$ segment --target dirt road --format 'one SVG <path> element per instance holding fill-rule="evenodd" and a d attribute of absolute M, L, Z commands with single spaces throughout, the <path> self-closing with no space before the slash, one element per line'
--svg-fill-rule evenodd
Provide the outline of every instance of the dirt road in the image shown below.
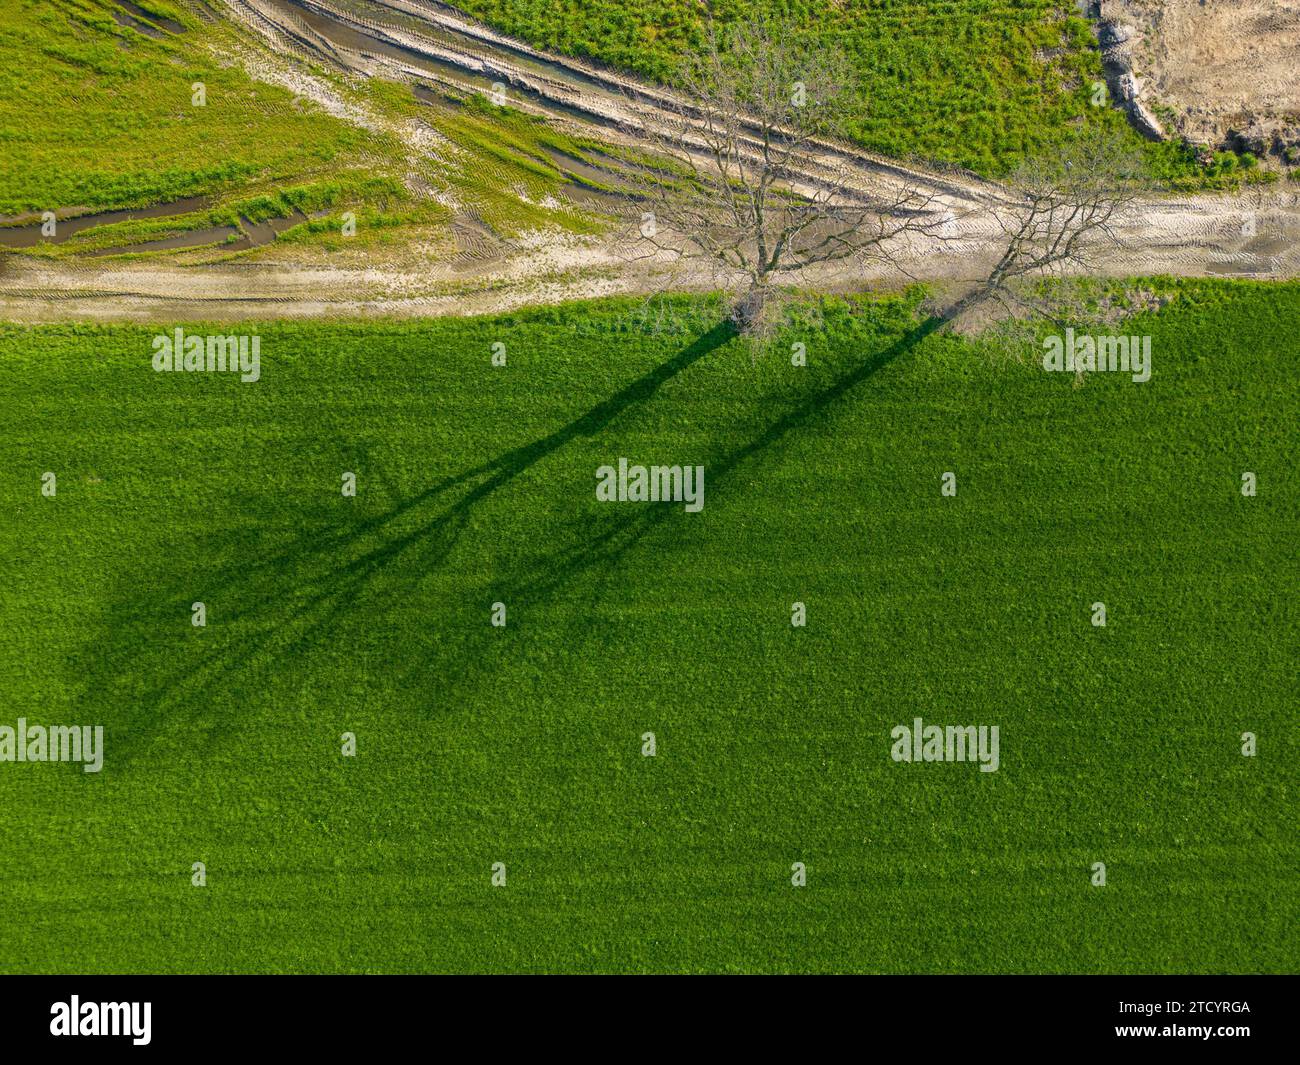
<path fill-rule="evenodd" d="M 728 282 L 710 270 L 685 267 L 668 257 L 642 258 L 614 237 L 579 238 L 539 232 L 499 251 L 497 257 L 451 256 L 414 247 L 370 261 L 354 253 L 333 259 L 271 245 L 259 259 L 195 266 L 173 261 L 50 261 L 11 255 L 0 261 L 0 317 L 15 320 L 233 320 L 246 318 L 484 313 L 562 300 L 673 289 L 715 289 Z M 573 60 L 545 55 L 437 6 L 412 0 L 227 0 L 230 10 L 270 48 L 242 58 L 259 78 L 288 86 L 347 120 L 366 125 L 374 117 L 351 110 L 306 66 L 308 62 L 425 85 L 489 91 L 505 85 L 512 104 L 618 145 L 646 146 L 645 128 L 664 104 L 665 92 Z M 1118 244 L 1101 250 L 1093 273 L 1118 277 L 1157 274 L 1283 278 L 1300 276 L 1300 192 L 1294 184 L 1244 196 L 1204 195 L 1139 202 L 1118 222 Z M 1006 196 L 1002 189 L 973 175 L 929 172 L 839 145 L 826 144 L 795 184 L 849 169 L 863 190 L 919 189 L 929 194 L 941 224 L 938 235 L 895 248 L 896 266 L 808 275 L 803 282 L 830 290 L 899 285 L 911 280 L 962 282 L 977 279 L 998 251 L 994 206 Z M 412 151 L 437 151 L 426 127 L 400 130 Z"/>

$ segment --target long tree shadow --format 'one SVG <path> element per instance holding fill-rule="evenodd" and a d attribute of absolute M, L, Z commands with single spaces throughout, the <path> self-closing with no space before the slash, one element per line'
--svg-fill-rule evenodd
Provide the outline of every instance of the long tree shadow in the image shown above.
<path fill-rule="evenodd" d="M 750 459 L 755 459 L 795 432 L 825 416 L 828 408 L 945 325 L 946 318 L 930 317 L 890 345 L 776 419 L 744 445 L 715 457 L 706 462 L 711 498 L 725 497 L 733 482 L 728 476 Z M 571 582 L 578 573 L 599 568 L 612 569 L 634 547 L 661 526 L 684 519 L 681 511 L 674 507 L 650 507 L 609 525 L 585 543 L 559 550 L 513 589 L 517 598 L 525 602 L 544 598 Z"/>
<path fill-rule="evenodd" d="M 554 543 L 535 545 L 501 572 L 455 571 L 455 598 L 426 604 L 423 593 L 440 591 L 457 544 L 471 525 L 477 510 L 542 461 L 579 437 L 596 437 L 626 411 L 653 398 L 663 385 L 735 336 L 729 324 L 721 324 L 618 392 L 544 437 L 441 480 L 373 515 L 340 524 L 337 503 L 294 513 L 294 527 L 268 526 L 262 513 L 234 508 L 224 525 L 197 548 L 190 566 L 165 559 L 135 582 L 107 610 L 101 633 L 70 666 L 83 678 L 82 717 L 107 724 L 115 755 L 128 763 L 167 741 L 199 754 L 239 721 L 245 706 L 295 698 L 295 685 L 315 668 L 324 671 L 335 698 L 348 698 L 374 673 L 383 673 L 385 693 L 424 713 L 473 690 L 509 660 L 529 631 L 526 619 L 566 598 L 575 601 L 575 626 L 590 616 L 627 553 L 681 513 L 678 507 L 619 508 L 573 522 Z M 783 414 L 737 449 L 705 459 L 713 496 L 728 489 L 728 474 L 821 417 L 827 408 L 935 331 L 942 322 L 932 318 Z M 507 602 L 513 622 L 500 631 L 488 626 L 488 606 L 495 601 Z M 209 604 L 209 626 L 199 631 L 187 625 L 192 600 Z"/>
<path fill-rule="evenodd" d="M 576 437 L 598 435 L 623 412 L 651 398 L 666 382 L 735 336 L 731 325 L 723 322 L 618 392 L 542 438 L 436 482 L 428 488 L 358 521 L 340 521 L 338 505 L 321 505 L 293 515 L 293 527 L 267 523 L 265 515 L 233 499 L 225 522 L 192 552 L 202 563 L 185 567 L 167 554 L 149 571 L 137 573 L 108 609 L 97 637 L 70 665 L 82 682 L 84 713 L 111 726 L 117 754 L 130 759 L 163 727 L 194 726 L 193 732 L 215 734 L 231 724 L 225 708 L 262 697 L 276 665 L 290 663 L 336 636 L 349 618 L 382 617 L 386 603 L 400 602 L 420 585 L 421 576 L 444 564 L 477 507 Z M 204 601 L 211 621 L 201 632 L 187 625 L 192 602 Z M 469 488 L 450 500 L 456 488 Z"/>

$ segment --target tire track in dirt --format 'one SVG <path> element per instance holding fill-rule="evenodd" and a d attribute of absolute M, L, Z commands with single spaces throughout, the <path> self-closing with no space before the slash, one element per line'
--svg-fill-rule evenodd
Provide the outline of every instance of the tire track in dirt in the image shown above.
<path fill-rule="evenodd" d="M 418 255 L 350 265 L 304 265 L 267 261 L 191 266 L 175 262 L 131 262 L 102 267 L 72 260 L 42 261 L 9 255 L 0 265 L 0 316 L 28 321 L 70 319 L 166 320 L 196 313 L 230 320 L 263 316 L 272 305 L 284 316 L 475 313 L 620 293 L 718 289 L 726 284 L 711 267 L 674 264 L 663 257 L 632 258 L 616 238 L 541 237 L 508 247 L 464 213 L 452 225 L 460 253 L 455 260 L 419 261 Z M 515 87 L 511 102 L 592 137 L 645 148 L 644 126 L 667 97 L 666 91 L 572 60 L 550 56 L 471 22 L 448 7 L 409 0 L 317 0 L 225 0 L 226 8 L 284 61 L 327 62 L 348 71 L 474 91 L 487 76 Z M 1120 277 L 1158 274 L 1279 278 L 1300 277 L 1300 192 L 1279 186 L 1245 196 L 1203 195 L 1147 199 L 1131 206 L 1116 222 L 1117 245 L 1101 252 L 1092 274 Z M 826 143 L 806 180 L 816 182 L 816 166 L 856 168 L 865 190 L 900 183 L 933 195 L 937 209 L 948 212 L 942 237 L 911 236 L 896 252 L 900 266 L 809 273 L 804 283 L 833 291 L 920 281 L 963 283 L 979 278 L 997 253 L 1000 230 L 993 205 L 1008 198 L 1007 190 L 978 178 L 913 168 L 841 145 Z"/>
<path fill-rule="evenodd" d="M 562 125 L 579 124 L 583 135 L 610 138 L 629 148 L 653 149 L 655 141 L 645 132 L 669 106 L 676 113 L 700 114 L 670 91 L 570 58 L 551 55 L 474 23 L 441 5 L 412 3 L 408 0 L 354 0 L 348 7 L 330 0 L 233 0 L 242 8 L 255 6 L 262 20 L 292 25 L 302 12 L 316 19 L 312 33 L 327 37 L 332 33 L 344 34 L 349 43 L 333 42 L 332 53 L 347 69 L 367 73 L 384 72 L 401 80 L 418 80 L 421 74 L 441 80 L 461 91 L 483 91 L 498 83 L 516 91 L 511 104 L 541 114 Z M 793 184 L 816 186 L 844 169 L 857 174 L 856 184 L 862 191 L 922 187 L 942 200 L 942 210 L 963 211 L 1004 200 L 1002 188 L 967 172 L 920 169 L 843 144 L 821 139 L 811 168 L 789 175 Z M 407 65 L 390 52 L 367 52 L 355 47 L 357 35 L 411 56 Z M 299 53 L 322 60 L 326 53 L 306 42 Z M 748 142 L 756 158 L 762 149 L 756 136 Z M 376 17 L 386 14 L 409 20 L 401 24 Z M 422 59 L 431 65 L 426 68 L 409 65 Z"/>

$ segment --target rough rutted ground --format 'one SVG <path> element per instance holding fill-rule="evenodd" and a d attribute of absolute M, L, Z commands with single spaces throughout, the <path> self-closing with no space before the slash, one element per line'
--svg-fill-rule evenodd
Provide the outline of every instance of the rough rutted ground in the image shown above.
<path fill-rule="evenodd" d="M 1142 80 L 1144 102 L 1174 109 L 1176 132 L 1198 143 L 1216 146 L 1231 141 L 1256 151 L 1278 136 L 1283 144 L 1300 144 L 1300 0 L 1102 0 L 1101 15 L 1104 20 L 1136 29 L 1138 34 L 1128 43 L 1136 76 Z"/>
<path fill-rule="evenodd" d="M 686 270 L 662 257 L 641 259 L 614 241 L 537 234 L 498 259 L 466 264 L 453 258 L 421 257 L 420 248 L 408 249 L 398 258 L 364 265 L 245 262 L 203 267 L 141 262 L 106 265 L 10 258 L 0 273 L 0 317 L 25 321 L 102 320 L 236 319 L 267 316 L 314 316 L 474 314 L 619 293 L 652 293 L 668 288 L 699 291 L 723 287 L 728 280 L 705 268 Z M 1300 276 L 1300 193 L 1281 190 L 1248 201 L 1209 195 L 1137 204 L 1116 227 L 1121 244 L 1101 250 L 1093 274 L 1122 277 L 1165 273 L 1184 276 L 1248 276 L 1277 279 Z M 883 267 L 808 276 L 805 283 L 832 290 L 927 281 L 971 281 L 982 275 L 996 249 L 994 220 L 987 212 L 974 208 L 959 221 L 960 233 L 954 242 L 918 241 L 902 252 L 906 273 Z"/>
<path fill-rule="evenodd" d="M 693 290 L 724 288 L 730 280 L 705 267 L 684 269 L 660 256 L 644 259 L 613 237 L 583 238 L 557 233 L 535 233 L 470 254 L 427 245 L 328 253 L 311 248 L 266 246 L 256 258 L 215 265 L 172 260 L 106 263 L 31 260 L 15 256 L 0 264 L 0 316 L 20 320 L 164 320 L 178 318 L 238 319 L 272 314 L 290 316 L 416 315 L 492 312 L 521 306 L 623 293 L 652 293 L 669 287 Z M 1239 197 L 1204 195 L 1138 204 L 1119 224 L 1120 243 L 1100 252 L 1094 273 L 1115 276 L 1154 274 L 1283 277 L 1300 276 L 1300 195 L 1292 185 Z M 919 239 L 895 249 L 901 269 L 881 267 L 808 273 L 802 283 L 832 290 L 925 281 L 969 281 L 982 276 L 996 250 L 999 230 L 989 205 L 1003 195 L 997 187 L 977 179 L 904 170 L 885 160 L 841 153 L 818 164 L 854 167 L 864 186 L 916 185 L 933 196 L 934 210 L 952 213 L 942 237 Z M 310 73 L 294 41 L 272 38 L 273 52 L 240 54 L 255 77 L 287 86 L 345 120 L 395 132 L 408 147 L 412 161 L 449 148 L 427 125 L 416 121 L 392 127 L 369 109 L 341 98 L 328 82 Z M 516 68 L 509 50 L 495 51 L 493 41 L 476 38 L 474 63 L 489 53 L 494 70 L 541 85 L 538 74 Z M 632 106 L 622 93 L 605 96 L 585 88 L 579 93 L 584 109 Z M 400 76 L 390 65 L 367 55 L 368 72 Z M 565 81 L 550 78 L 545 89 L 564 104 Z M 654 109 L 643 100 L 634 121 L 653 121 Z M 570 66 L 572 61 L 546 57 L 548 63 Z M 405 34 L 403 39 L 422 47 L 422 40 Z"/>

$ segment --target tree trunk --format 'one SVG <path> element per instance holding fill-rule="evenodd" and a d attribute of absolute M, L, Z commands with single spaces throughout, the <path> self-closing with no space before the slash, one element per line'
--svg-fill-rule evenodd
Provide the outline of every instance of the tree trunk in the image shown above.
<path fill-rule="evenodd" d="M 763 319 L 763 313 L 771 293 L 766 284 L 759 282 L 752 285 L 733 307 L 730 316 L 732 322 L 740 335 L 750 335 L 760 331 Z"/>

